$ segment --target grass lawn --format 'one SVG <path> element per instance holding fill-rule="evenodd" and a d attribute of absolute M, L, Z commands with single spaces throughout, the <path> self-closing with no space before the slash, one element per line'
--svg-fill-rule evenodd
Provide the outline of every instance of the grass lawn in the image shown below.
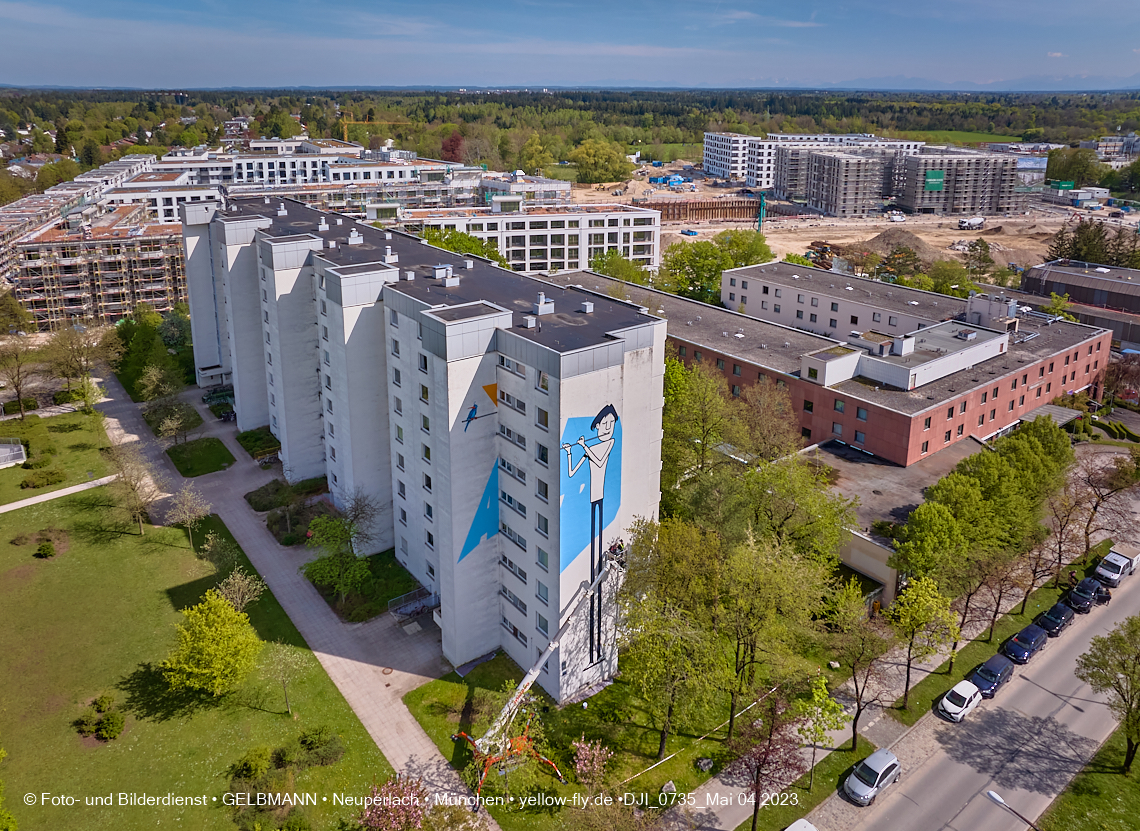
<path fill-rule="evenodd" d="M 332 609 L 343 619 L 350 622 L 363 622 L 388 611 L 388 601 L 419 588 L 419 582 L 396 560 L 393 548 L 366 558 L 372 577 L 361 593 L 349 593 L 343 605 L 338 604 L 338 595 L 328 586 L 317 586 L 318 590 Z"/>
<path fill-rule="evenodd" d="M 314 828 L 328 828 L 351 811 L 319 801 L 322 793 L 364 794 L 371 781 L 383 781 L 392 770 L 271 593 L 267 593 L 247 611 L 262 640 L 279 640 L 304 653 L 305 670 L 289 689 L 295 717 L 285 715 L 281 690 L 260 667 L 231 695 L 206 701 L 171 695 L 155 668 L 173 647 L 180 610 L 199 601 L 217 579 L 210 565 L 192 555 L 183 530 L 148 526 L 140 537 L 110 507 L 103 487 L 0 516 L 0 584 L 3 588 L 4 626 L 0 628 L 0 677 L 6 678 L 0 718 L 0 738 L 9 755 L 3 769 L 10 807 L 23 831 L 132 831 L 169 825 L 215 831 L 235 828 L 221 801 L 229 786 L 226 769 L 254 746 L 280 747 L 305 729 L 326 724 L 340 735 L 348 751 L 338 764 L 299 772 L 293 790 L 318 793 L 317 804 L 307 808 Z M 113 693 L 117 708 L 126 715 L 126 731 L 108 745 L 80 738 L 72 724 L 93 697 Z M 81 797 L 111 792 L 205 794 L 210 807 L 86 807 Z M 51 561 L 33 558 L 34 546 L 9 543 L 17 534 L 47 528 L 64 530 L 67 541 Z M 79 796 L 80 804 L 67 809 L 24 805 L 20 794 L 49 792 Z M 209 530 L 229 534 L 216 516 L 209 518 L 194 537 L 201 541 Z"/>
<path fill-rule="evenodd" d="M 191 404 L 180 401 L 179 410 L 185 420 L 184 430 L 188 432 L 197 428 L 203 424 L 203 418 L 197 409 Z M 155 436 L 159 436 L 158 428 L 165 414 L 160 410 L 142 412 L 144 420 L 151 429 Z"/>
<path fill-rule="evenodd" d="M 985 632 L 977 639 L 961 647 L 952 673 L 948 672 L 949 661 L 945 662 L 934 672 L 911 688 L 909 709 L 903 711 L 900 698 L 888 712 L 893 717 L 905 724 L 912 725 L 933 707 L 935 701 L 980 664 L 997 652 L 1003 642 L 1034 621 L 1037 615 L 1049 609 L 1065 594 L 1067 581 L 1063 577 L 1060 588 L 1053 588 L 1051 582 L 1031 594 L 1024 615 L 1015 614 L 1020 608 L 1020 602 L 1007 614 L 998 619 L 992 642 L 985 640 Z M 1100 558 L 1107 554 L 1112 541 L 1106 540 L 1094 547 L 1088 566 L 1083 568 L 1075 563 L 1069 566 L 1077 570 L 1079 577 L 1091 576 Z M 1062 570 L 1063 575 L 1068 572 L 1067 568 Z"/>
<path fill-rule="evenodd" d="M 588 740 L 601 740 L 616 753 L 608 767 L 609 774 L 619 782 L 647 768 L 656 761 L 659 735 L 643 705 L 620 679 L 590 699 L 588 710 L 574 704 L 560 710 L 552 706 L 541 715 L 553 760 L 568 777 L 573 774 L 571 742 L 584 734 Z M 462 679 L 454 673 L 407 693 L 403 700 L 436 745 L 456 769 L 464 768 L 471 757 L 468 745 L 451 741 L 450 736 L 459 729 L 477 735 L 498 713 L 488 693 L 501 690 L 505 681 L 516 684 L 524 673 L 507 657 L 501 654 L 488 663 L 482 664 Z M 719 762 L 723 756 L 723 742 L 712 738 L 694 746 L 693 742 L 705 731 L 670 736 L 666 753 L 680 751 L 676 757 L 617 789 L 623 792 L 646 793 L 654 803 L 664 782 L 673 780 L 679 793 L 693 790 L 710 776 L 696 768 L 696 759 L 708 756 Z M 559 827 L 562 818 L 550 809 L 489 807 L 489 811 L 506 831 L 523 831 Z M 536 775 L 546 794 L 569 798 L 578 788 L 572 784 L 563 786 L 543 770 Z M 536 684 L 534 689 L 545 705 L 552 705 Z M 492 774 L 487 781 L 499 778 Z"/>
<path fill-rule="evenodd" d="M 664 143 L 662 144 L 644 144 L 628 145 L 627 152 L 631 155 L 641 150 L 642 156 L 642 165 L 653 160 L 668 162 L 681 159 L 695 163 L 701 162 L 703 157 L 703 143 Z"/>
<path fill-rule="evenodd" d="M 268 425 L 237 434 L 237 441 L 253 458 L 279 450 L 281 446 L 280 442 L 270 431 Z"/>
<path fill-rule="evenodd" d="M 236 460 L 220 439 L 213 437 L 206 437 L 170 447 L 167 452 L 179 472 L 185 477 L 194 477 L 225 469 Z"/>
<path fill-rule="evenodd" d="M 973 144 L 987 142 L 998 142 L 1021 141 L 1020 136 L 1009 136 L 967 131 L 939 130 L 937 131 L 891 131 L 891 137 L 922 140 L 928 143 L 945 144 Z"/>
<path fill-rule="evenodd" d="M 834 751 L 816 763 L 814 782 L 811 792 L 808 791 L 809 773 L 780 793 L 787 793 L 797 804 L 761 806 L 757 826 L 760 831 L 780 831 L 806 815 L 840 788 L 842 783 L 858 763 L 876 750 L 875 746 L 861 736 L 858 751 L 852 751 L 844 745 L 844 749 Z M 752 822 L 750 818 L 738 827 L 737 831 L 750 831 Z"/>
<path fill-rule="evenodd" d="M 562 165 L 554 164 L 544 168 L 544 175 L 548 178 L 568 181 L 573 182 L 577 182 L 577 170 L 576 165 Z"/>
<path fill-rule="evenodd" d="M 1067 831 L 1084 828 L 1100 831 L 1135 831 L 1140 813 L 1140 764 L 1134 763 L 1132 773 L 1125 775 L 1121 773 L 1125 750 L 1125 742 L 1122 728 L 1117 728 L 1097 753 L 1037 822 L 1043 831 Z"/>
<path fill-rule="evenodd" d="M 13 419 L 0 424 L 0 434 L 21 438 L 28 446 L 30 461 L 42 456 L 51 458 L 51 464 L 45 469 L 63 471 L 64 479 L 58 484 L 40 488 L 21 489 L 20 482 L 33 471 L 16 466 L 0 470 L 0 504 L 6 504 L 103 477 L 110 472 L 101 450 L 109 446 L 101 416 L 88 416 L 79 412 L 42 418 L 31 414 L 24 420 Z"/>

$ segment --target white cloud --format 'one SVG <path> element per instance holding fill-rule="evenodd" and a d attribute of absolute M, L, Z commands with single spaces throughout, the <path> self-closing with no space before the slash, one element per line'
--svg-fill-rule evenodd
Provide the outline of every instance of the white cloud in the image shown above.
<path fill-rule="evenodd" d="M 1061 58 L 1068 56 L 1060 52 L 1048 52 L 1046 57 L 1053 58 Z"/>

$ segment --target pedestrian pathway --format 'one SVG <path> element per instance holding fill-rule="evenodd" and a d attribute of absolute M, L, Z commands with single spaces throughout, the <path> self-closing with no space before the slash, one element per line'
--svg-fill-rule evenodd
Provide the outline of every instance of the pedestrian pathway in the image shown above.
<path fill-rule="evenodd" d="M 243 495 L 282 475 L 278 464 L 267 471 L 254 462 L 236 440 L 236 425 L 215 418 L 200 400 L 200 391 L 192 388 L 182 397 L 204 417 L 204 424 L 194 435 L 220 439 L 237 459 L 228 469 L 185 480 L 176 472 L 161 444 L 149 437 L 150 431 L 114 375 L 104 381 L 109 398 L 99 406 L 107 416 L 107 433 L 114 443 L 138 441 L 146 455 L 176 491 L 184 481 L 192 481 L 229 529 L 397 774 L 420 777 L 430 793 L 467 798 L 471 793 L 403 703 L 402 695 L 452 670 L 442 656 L 438 627 L 430 626 L 410 635 L 386 614 L 360 624 L 343 623 L 300 572 L 300 567 L 314 556 L 312 551 L 302 546 L 286 547 L 279 544 L 266 527 L 264 515 L 253 512 Z M 484 810 L 480 815 L 489 829 L 499 828 Z"/>
<path fill-rule="evenodd" d="M 0 506 L 0 513 L 5 513 L 56 499 L 86 490 L 108 484 L 118 478 L 117 473 L 95 480 L 68 487 L 15 502 Z"/>

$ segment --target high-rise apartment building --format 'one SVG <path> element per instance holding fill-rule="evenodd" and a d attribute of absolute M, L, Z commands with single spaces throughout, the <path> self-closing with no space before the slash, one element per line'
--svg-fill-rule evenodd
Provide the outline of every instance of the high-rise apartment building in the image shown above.
<path fill-rule="evenodd" d="M 297 202 L 246 198 L 226 206 L 184 205 L 182 211 L 195 352 L 200 384 L 233 380 L 239 428 L 267 425 L 282 443 L 281 458 L 290 479 L 325 475 L 338 505 L 360 489 L 391 510 L 382 519 L 380 547 L 394 546 L 398 560 L 440 600 L 436 614 L 445 657 L 456 665 L 501 648 L 523 667 L 533 666 L 561 625 L 574 621 L 537 680 L 559 702 L 613 675 L 617 666 L 612 582 L 579 608 L 570 602 L 582 583 L 597 574 L 604 553 L 638 517 L 655 517 L 658 508 L 665 322 L 640 307 L 579 286 L 560 286 L 427 245 L 417 238 L 312 210 Z"/>
<path fill-rule="evenodd" d="M 895 201 L 907 212 L 916 213 L 990 215 L 1025 211 L 1026 194 L 1020 191 L 1017 171 L 1018 159 L 1013 155 L 946 147 L 926 147 L 921 154 L 907 157 L 904 161 L 904 184 Z"/>

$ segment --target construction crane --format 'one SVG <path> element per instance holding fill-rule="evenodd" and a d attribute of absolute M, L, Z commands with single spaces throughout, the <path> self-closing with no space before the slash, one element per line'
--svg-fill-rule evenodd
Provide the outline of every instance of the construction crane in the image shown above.
<path fill-rule="evenodd" d="M 599 589 L 612 570 L 617 574 L 624 570 L 625 545 L 621 540 L 611 545 L 604 556 L 602 565 L 593 583 L 582 582 L 568 606 L 570 611 L 565 622 L 532 667 L 524 676 L 487 732 L 478 740 L 461 731 L 451 736 L 452 741 L 465 741 L 471 746 L 475 761 L 483 767 L 476 791 L 477 798 L 490 771 L 497 766 L 501 769 L 512 760 L 534 759 L 551 768 L 562 784 L 566 784 L 566 779 L 553 761 L 539 753 L 529 735 L 530 726 L 535 711 L 524 707 L 534 699 L 529 692 L 544 665 L 558 647 L 562 639 L 566 635 L 583 603 Z M 526 713 L 526 723 L 520 736 L 509 737 L 510 728 L 521 711 Z M 473 810 L 477 813 L 479 802 L 476 798 Z"/>

